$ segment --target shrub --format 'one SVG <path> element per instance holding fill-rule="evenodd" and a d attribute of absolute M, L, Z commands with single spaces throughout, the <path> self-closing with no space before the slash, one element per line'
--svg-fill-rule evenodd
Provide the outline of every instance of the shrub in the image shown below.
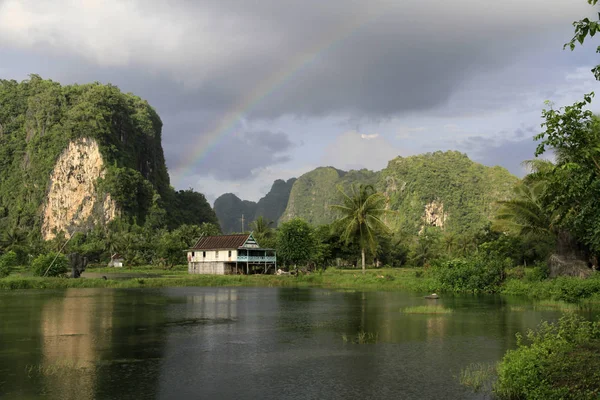
<path fill-rule="evenodd" d="M 0 257 L 0 278 L 3 278 L 9 275 L 12 269 L 18 265 L 18 259 L 17 254 L 13 251 L 9 251 Z"/>
<path fill-rule="evenodd" d="M 68 261 L 67 257 L 61 254 L 57 256 L 57 254 L 52 252 L 44 255 L 41 255 L 34 259 L 31 265 L 33 274 L 36 276 L 42 276 L 55 277 L 63 275 L 68 272 Z M 47 269 L 49 271 L 46 273 Z"/>
<path fill-rule="evenodd" d="M 443 290 L 477 292 L 496 292 L 504 278 L 504 269 L 510 262 L 480 257 L 472 259 L 456 259 L 444 262 L 433 269 L 433 274 L 439 281 Z"/>
<path fill-rule="evenodd" d="M 597 399 L 600 394 L 600 322 L 591 323 L 576 315 L 572 314 L 561 318 L 557 324 L 542 323 L 536 331 L 529 331 L 526 336 L 529 343 L 525 344 L 522 336 L 517 334 L 518 349 L 508 351 L 498 366 L 498 379 L 494 388 L 495 394 L 502 399 Z"/>
<path fill-rule="evenodd" d="M 543 263 L 538 263 L 533 268 L 529 268 L 525 269 L 525 279 L 530 282 L 538 282 L 548 278 L 549 274 L 549 270 L 547 264 Z"/>

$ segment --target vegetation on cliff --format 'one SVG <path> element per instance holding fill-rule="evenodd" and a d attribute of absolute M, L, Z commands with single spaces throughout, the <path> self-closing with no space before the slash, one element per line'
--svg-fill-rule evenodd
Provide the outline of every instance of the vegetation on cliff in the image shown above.
<path fill-rule="evenodd" d="M 43 246 L 41 239 L 70 236 L 76 233 L 86 235 L 97 225 L 107 226 L 108 222 L 118 219 L 132 226 L 144 226 L 153 230 L 167 228 L 173 229 L 182 224 L 218 223 L 216 217 L 202 194 L 191 191 L 175 191 L 170 185 L 161 143 L 162 123 L 157 113 L 147 102 L 132 94 L 124 94 L 115 86 L 96 83 L 91 84 L 62 86 L 58 83 L 32 75 L 27 81 L 0 80 L 0 194 L 0 251 L 14 249 L 22 253 L 37 254 Z M 77 193 L 71 191 L 84 188 Z"/>

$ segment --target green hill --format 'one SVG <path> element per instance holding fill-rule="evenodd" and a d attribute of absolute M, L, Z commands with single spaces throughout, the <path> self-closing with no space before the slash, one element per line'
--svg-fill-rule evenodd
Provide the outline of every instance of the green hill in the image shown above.
<path fill-rule="evenodd" d="M 281 222 L 296 217 L 302 217 L 314 225 L 329 223 L 335 219 L 335 212 L 328 206 L 341 203 L 341 195 L 336 188 L 340 184 L 346 191 L 351 184 L 372 184 L 388 198 L 388 205 L 390 209 L 398 211 L 397 217 L 390 219 L 389 223 L 397 229 L 401 229 L 407 233 L 417 234 L 424 225 L 441 226 L 444 230 L 458 233 L 477 230 L 486 225 L 495 208 L 494 201 L 509 198 L 512 186 L 519 180 L 502 167 L 487 167 L 472 161 L 464 154 L 453 151 L 443 152 L 439 151 L 410 157 L 398 157 L 390 161 L 384 170 L 377 172 L 365 170 L 344 172 L 331 167 L 318 168 L 299 177 L 293 186 L 287 207 L 282 216 Z"/>
<path fill-rule="evenodd" d="M 144 100 L 134 95 L 122 93 L 117 87 L 98 83 L 66 86 L 32 75 L 28 81 L 0 80 L 0 231 L 26 230 L 31 235 L 51 240 L 60 230 L 69 235 L 76 231 L 83 231 L 97 224 L 104 224 L 118 217 L 143 225 L 149 217 L 155 223 L 173 227 L 183 223 L 216 222 L 216 217 L 202 194 L 196 193 L 191 195 L 197 203 L 193 213 L 186 213 L 184 200 L 190 196 L 190 191 L 176 192 L 171 188 L 161 144 L 162 123 L 156 111 Z"/>

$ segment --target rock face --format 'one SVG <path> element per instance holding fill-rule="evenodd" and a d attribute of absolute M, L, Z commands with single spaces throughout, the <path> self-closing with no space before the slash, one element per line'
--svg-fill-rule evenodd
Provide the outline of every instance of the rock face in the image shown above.
<path fill-rule="evenodd" d="M 425 205 L 425 210 L 424 219 L 425 223 L 430 226 L 439 227 L 443 229 L 447 216 L 444 212 L 444 206 L 442 202 L 437 201 L 433 201 Z"/>
<path fill-rule="evenodd" d="M 97 186 L 99 178 L 104 177 L 104 162 L 98 144 L 95 140 L 83 138 L 70 143 L 60 156 L 50 177 L 50 185 L 43 214 L 42 235 L 45 240 L 52 240 L 55 236 L 55 232 L 64 231 L 68 238 L 78 227 L 88 228 L 92 224 L 109 222 L 118 215 L 117 206 L 108 193 L 100 200 Z"/>
<path fill-rule="evenodd" d="M 267 194 L 257 202 L 243 200 L 231 193 L 226 193 L 217 198 L 214 204 L 215 214 L 216 212 L 223 233 L 241 232 L 241 216 L 244 215 L 245 223 L 245 228 L 250 229 L 250 223 L 258 218 L 262 216 L 266 220 L 276 224 L 286 208 L 292 187 L 296 179 L 292 178 L 287 181 L 281 180 L 276 180 Z"/>

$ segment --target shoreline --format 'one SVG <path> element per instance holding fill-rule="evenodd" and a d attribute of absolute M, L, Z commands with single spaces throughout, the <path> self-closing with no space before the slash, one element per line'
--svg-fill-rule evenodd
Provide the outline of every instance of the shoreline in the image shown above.
<path fill-rule="evenodd" d="M 388 268 L 368 270 L 364 276 L 360 270 L 342 270 L 332 269 L 300 276 L 279 275 L 191 275 L 181 267 L 171 270 L 128 269 L 118 270 L 104 268 L 92 269 L 85 272 L 99 277 L 85 277 L 85 273 L 81 278 L 47 278 L 13 275 L 0 280 L 0 291 L 7 290 L 88 288 L 157 288 L 180 287 L 307 287 L 372 291 L 392 291 L 399 290 L 425 294 L 436 293 L 455 293 L 470 294 L 474 292 L 445 290 L 435 278 L 419 273 L 421 269 L 405 268 Z M 499 294 L 537 300 L 549 300 L 564 303 L 576 304 L 589 308 L 600 308 L 600 274 L 592 278 L 584 279 L 565 277 L 532 282 L 514 278 L 503 282 L 495 291 L 475 293 L 478 294 Z M 101 275 L 110 275 L 109 279 L 102 279 Z"/>

